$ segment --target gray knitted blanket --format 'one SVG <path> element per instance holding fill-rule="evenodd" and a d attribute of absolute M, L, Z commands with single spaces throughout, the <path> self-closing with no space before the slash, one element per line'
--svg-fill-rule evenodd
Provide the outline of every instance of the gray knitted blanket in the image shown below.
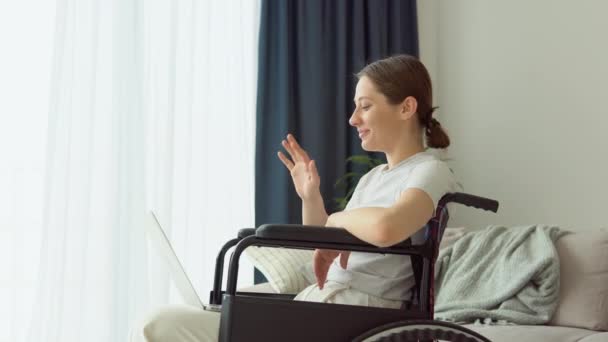
<path fill-rule="evenodd" d="M 467 233 L 453 245 L 441 251 L 436 264 L 436 285 L 435 317 L 439 319 L 469 322 L 479 319 L 505 320 L 517 324 L 542 324 L 549 321 L 557 306 L 559 290 L 559 259 L 553 243 L 566 233 L 557 227 L 535 226 L 512 227 L 490 226 L 482 230 Z"/>

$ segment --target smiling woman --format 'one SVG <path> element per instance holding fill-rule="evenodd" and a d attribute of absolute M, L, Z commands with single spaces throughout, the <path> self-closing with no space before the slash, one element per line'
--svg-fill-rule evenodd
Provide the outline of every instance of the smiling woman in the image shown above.
<path fill-rule="evenodd" d="M 429 75 L 423 64 L 413 56 L 401 55 L 377 61 L 367 66 L 360 72 L 354 99 L 356 106 L 349 120 L 350 125 L 356 128 L 364 150 L 385 153 L 387 163 L 376 167 L 361 178 L 345 210 L 328 216 L 318 189 L 319 180 L 315 164 L 292 136 L 282 143 L 294 162 L 279 155 L 291 174 L 296 189 L 308 188 L 306 197 L 299 191 L 303 208 L 303 224 L 342 227 L 361 240 L 380 247 L 388 247 L 411 237 L 414 242 L 421 241 L 421 228 L 431 219 L 440 198 L 446 193 L 460 190 L 460 186 L 446 164 L 424 150 L 428 147 L 446 148 L 449 144 L 449 138 L 437 120 L 433 118 L 432 89 Z M 384 300 L 395 301 L 389 307 L 407 299 L 413 279 L 409 258 L 401 256 L 343 252 L 326 250 L 315 250 L 313 265 L 317 283 L 301 293 L 296 299 L 314 301 L 329 301 L 322 291 L 326 283 L 344 285 L 348 290 L 340 297 L 343 304 L 355 303 L 362 292 Z M 347 292 L 353 290 L 350 298 Z M 339 263 L 333 261 L 339 257 Z"/>
<path fill-rule="evenodd" d="M 411 237 L 414 243 L 420 243 L 424 236 L 423 227 L 433 216 L 440 198 L 447 193 L 459 190 L 459 186 L 447 165 L 426 151 L 422 136 L 426 134 L 428 143 L 436 147 L 439 143 L 431 138 L 431 132 L 438 130 L 448 139 L 439 126 L 427 126 L 433 111 L 419 113 L 431 105 L 430 81 L 423 65 L 414 57 L 401 55 L 372 63 L 362 71 L 355 95 L 357 105 L 349 122 L 359 131 L 364 150 L 385 153 L 388 163 L 379 165 L 363 176 L 345 210 L 328 216 L 320 190 L 320 177 L 314 160 L 290 133 L 281 141 L 285 152 L 280 151 L 276 154 L 289 173 L 297 194 L 302 202 L 303 225 L 342 227 L 359 239 L 379 247 L 388 247 Z M 315 250 L 313 260 L 315 282 L 296 295 L 294 300 L 392 308 L 400 308 L 410 299 L 415 282 L 409 256 L 326 250 Z M 169 307 L 151 314 L 135 334 L 133 340 L 161 341 L 170 340 L 174 341 L 217 340 L 219 332 L 220 314 L 203 310 Z M 397 101 L 391 94 L 383 93 L 385 84 L 400 91 Z M 384 69 L 387 75 L 399 75 L 400 77 L 382 78 Z"/>

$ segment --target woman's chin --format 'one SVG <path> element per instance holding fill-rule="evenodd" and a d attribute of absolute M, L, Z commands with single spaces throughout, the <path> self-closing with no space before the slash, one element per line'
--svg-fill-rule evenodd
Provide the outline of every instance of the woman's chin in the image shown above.
<path fill-rule="evenodd" d="M 364 151 L 369 152 L 375 152 L 375 148 L 374 150 L 372 143 L 371 145 L 367 140 L 362 140 L 361 142 L 361 146 Z"/>

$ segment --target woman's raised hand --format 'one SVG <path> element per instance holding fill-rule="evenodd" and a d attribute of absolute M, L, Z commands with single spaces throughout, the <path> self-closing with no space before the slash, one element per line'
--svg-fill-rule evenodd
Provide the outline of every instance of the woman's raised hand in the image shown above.
<path fill-rule="evenodd" d="M 288 153 L 290 157 L 289 158 L 279 151 L 278 156 L 281 161 L 290 172 L 298 196 L 304 201 L 312 199 L 316 196 L 320 196 L 320 178 L 317 170 L 315 161 L 310 159 L 306 151 L 302 148 L 291 134 L 287 134 L 287 139 L 282 141 L 282 146 Z"/>

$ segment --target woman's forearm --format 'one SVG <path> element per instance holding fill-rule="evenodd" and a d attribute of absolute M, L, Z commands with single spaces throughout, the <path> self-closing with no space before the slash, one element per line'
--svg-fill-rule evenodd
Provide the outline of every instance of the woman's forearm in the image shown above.
<path fill-rule="evenodd" d="M 319 193 L 319 195 L 312 199 L 304 200 L 302 202 L 302 215 L 303 225 L 325 226 L 327 221 L 328 215 L 325 209 L 324 202 L 322 197 Z"/>
<path fill-rule="evenodd" d="M 327 222 L 327 226 L 338 227 L 344 228 L 358 238 L 371 244 L 378 245 L 383 244 L 382 224 L 386 215 L 387 208 L 371 207 L 361 208 L 352 210 L 333 213 Z"/>
<path fill-rule="evenodd" d="M 393 214 L 394 210 L 390 208 L 370 207 L 366 207 L 332 214 L 327 221 L 327 226 L 340 227 L 344 228 L 358 238 L 371 244 L 381 247 L 387 247 L 404 240 L 416 231 L 420 226 L 417 227 L 408 220 L 396 220 L 397 216 Z"/>
<path fill-rule="evenodd" d="M 326 226 L 342 227 L 358 238 L 379 247 L 388 247 L 407 239 L 420 229 L 432 218 L 434 211 L 432 199 L 423 191 L 419 189 L 409 189 L 404 192 L 396 203 L 390 207 L 364 207 L 332 214 L 326 222 Z"/>

